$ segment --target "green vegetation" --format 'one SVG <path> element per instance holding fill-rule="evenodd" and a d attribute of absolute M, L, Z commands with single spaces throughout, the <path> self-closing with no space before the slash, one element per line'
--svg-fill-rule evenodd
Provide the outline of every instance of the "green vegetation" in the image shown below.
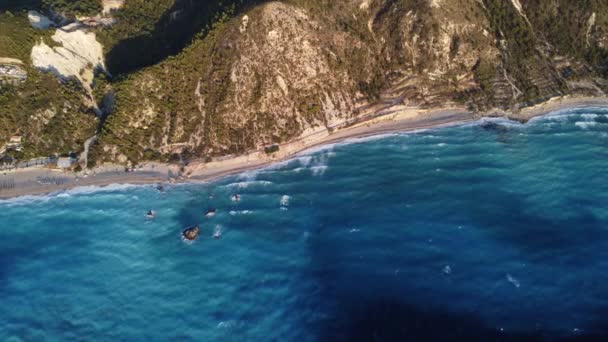
<path fill-rule="evenodd" d="M 530 0 L 524 2 L 525 8 L 535 28 L 542 33 L 551 44 L 556 47 L 560 54 L 570 56 L 589 63 L 604 77 L 608 77 L 608 50 L 599 46 L 597 38 L 608 35 L 608 2 L 601 0 L 580 0 L 576 1 L 564 0 L 555 0 L 550 2 L 541 0 Z M 595 12 L 594 26 L 589 27 L 590 19 Z"/>
<path fill-rule="evenodd" d="M 599 76 L 608 77 L 608 3 L 604 0 L 522 0 L 526 16 L 522 16 L 509 0 L 445 1 L 440 9 L 430 6 L 429 0 L 409 0 L 369 1 L 369 10 L 361 9 L 357 1 L 313 0 L 285 0 L 281 2 L 303 9 L 305 17 L 287 7 L 269 7 L 273 14 L 254 7 L 265 0 L 126 0 L 124 7 L 113 14 L 117 23 L 109 28 L 94 29 L 105 49 L 107 66 L 113 77 L 97 74 L 92 89 L 94 99 L 99 105 L 107 91 L 116 95 L 116 111 L 101 123 L 84 104 L 85 91 L 75 82 L 63 82 L 32 68 L 29 56 L 33 45 L 40 39 L 53 46 L 52 30 L 34 30 L 28 23 L 26 9 L 55 10 L 68 17 L 101 12 L 101 0 L 4 0 L 0 14 L 0 56 L 22 59 L 30 77 L 24 84 L 0 88 L 0 144 L 14 134 L 24 135 L 25 150 L 21 158 L 80 150 L 84 141 L 100 128 L 99 141 L 91 147 L 90 164 L 116 158 L 107 152 L 125 155 L 133 164 L 145 160 L 179 161 L 237 154 L 291 139 L 310 126 L 327 124 L 329 116 L 351 117 L 354 108 L 378 101 L 385 90 L 398 101 L 428 105 L 440 104 L 447 100 L 455 100 L 474 109 L 484 109 L 500 106 L 507 108 L 518 103 L 529 103 L 569 90 L 559 72 L 570 62 L 575 73 L 582 69 L 587 81 Z M 288 50 L 283 62 L 260 63 L 268 54 L 268 34 L 272 30 L 282 39 L 288 36 L 300 49 L 276 49 L 277 53 Z M 307 65 L 315 79 L 304 86 L 297 84 L 300 71 L 289 72 L 303 60 L 322 60 L 318 65 Z M 240 33 L 241 19 L 235 17 L 247 9 L 250 19 L 247 31 Z M 249 70 L 231 73 L 237 62 Z M 298 14 L 285 23 L 285 15 Z M 281 110 L 268 103 L 277 100 Z M 595 21 L 589 25 L 593 12 Z"/>
<path fill-rule="evenodd" d="M 0 88 L 0 144 L 6 142 L 10 136 L 17 134 L 23 136 L 24 142 L 23 158 L 30 158 L 58 153 L 67 153 L 71 151 L 81 151 L 84 140 L 93 135 L 97 122 L 96 118 L 82 106 L 83 91 L 79 85 L 73 81 L 65 83 L 58 80 L 52 75 L 40 72 L 32 68 L 28 68 L 28 78 L 26 82 L 20 85 Z"/>
<path fill-rule="evenodd" d="M 484 0 L 487 10 L 490 22 L 498 40 L 499 48 L 504 51 L 503 56 L 503 63 L 508 73 L 514 78 L 518 88 L 522 89 L 526 98 L 534 98 L 538 96 L 539 90 L 530 80 L 530 68 L 536 65 L 539 61 L 539 56 L 536 47 L 537 42 L 531 27 L 528 24 L 525 19 L 517 10 L 510 1 L 498 0 Z"/>
<path fill-rule="evenodd" d="M 78 15 L 91 16 L 97 14 L 101 12 L 103 8 L 100 0 L 42 0 L 43 6 L 44 8 L 49 9 L 66 16 L 74 16 Z"/>
<path fill-rule="evenodd" d="M 116 13 L 117 24 L 110 29 L 101 32 L 99 36 L 101 41 L 107 50 L 107 65 L 111 73 L 115 75 L 129 73 L 160 62 L 170 56 L 176 55 L 195 40 L 205 36 L 214 23 L 226 20 L 239 9 L 257 2 L 259 0 L 219 0 L 197 1 L 155 0 L 127 0 L 123 9 Z"/>
<path fill-rule="evenodd" d="M 20 59 L 27 64 L 31 51 L 37 40 L 41 35 L 41 31 L 38 31 L 31 27 L 27 18 L 27 12 L 20 10 L 14 13 L 7 11 L 0 14 L 0 57 L 7 57 Z"/>
<path fill-rule="evenodd" d="M 24 138 L 24 151 L 13 157 L 25 158 L 77 151 L 82 148 L 81 142 L 94 132 L 96 119 L 88 113 L 86 108 L 82 108 L 83 90 L 75 82 L 62 83 L 54 76 L 40 72 L 30 65 L 30 52 L 35 43 L 40 39 L 50 40 L 51 31 L 36 30 L 31 27 L 27 18 L 27 13 L 24 8 L 11 11 L 0 13 L 0 57 L 17 58 L 24 62 L 28 77 L 24 83 L 17 85 L 0 85 L 0 145 L 4 144 L 12 135 L 19 134 Z"/>

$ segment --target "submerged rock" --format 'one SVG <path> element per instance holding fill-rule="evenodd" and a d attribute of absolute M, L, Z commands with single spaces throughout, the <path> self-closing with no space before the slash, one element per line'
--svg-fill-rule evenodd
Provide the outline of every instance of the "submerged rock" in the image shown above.
<path fill-rule="evenodd" d="M 491 131 L 500 133 L 504 133 L 508 132 L 509 128 L 503 125 L 496 123 L 497 122 L 487 121 L 489 122 L 484 122 L 480 125 L 483 129 L 487 131 Z"/>
<path fill-rule="evenodd" d="M 595 122 L 603 124 L 608 124 L 608 117 L 605 115 L 599 115 L 595 118 Z"/>
<path fill-rule="evenodd" d="M 184 230 L 182 233 L 183 238 L 190 241 L 194 241 L 198 236 L 200 233 L 200 228 L 196 226 L 192 226 L 194 227 L 190 227 Z"/>

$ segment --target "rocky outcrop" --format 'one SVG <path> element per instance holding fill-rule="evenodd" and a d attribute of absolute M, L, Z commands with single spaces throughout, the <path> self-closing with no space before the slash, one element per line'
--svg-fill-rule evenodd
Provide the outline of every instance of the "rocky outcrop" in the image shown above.
<path fill-rule="evenodd" d="M 188 241 L 192 241 L 196 240 L 200 233 L 200 228 L 195 226 L 194 227 L 190 227 L 184 230 L 182 233 L 183 238 Z"/>
<path fill-rule="evenodd" d="M 28 12 L 28 19 L 32 27 L 36 28 L 37 29 L 47 29 L 52 26 L 54 26 L 54 24 L 49 18 L 34 10 L 32 10 Z"/>
<path fill-rule="evenodd" d="M 474 74 L 480 60 L 493 64 L 499 63 L 499 50 L 482 6 L 475 0 L 440 2 L 436 7 L 422 1 L 365 2 L 349 1 L 328 5 L 319 5 L 320 9 L 310 9 L 296 1 L 287 3 L 273 1 L 254 7 L 246 13 L 217 28 L 204 39 L 195 42 L 176 59 L 139 72 L 118 88 L 116 112 L 108 119 L 106 133 L 99 138 L 108 160 L 135 161 L 145 157 L 146 150 L 159 152 L 167 157 L 176 154 L 206 158 L 244 153 L 315 132 L 332 130 L 372 110 L 375 105 L 444 105 L 453 101 L 457 94 L 476 91 L 479 87 Z"/>
<path fill-rule="evenodd" d="M 51 37 L 54 43 L 52 46 L 47 45 L 44 41 L 40 41 L 32 50 L 31 56 L 33 65 L 39 69 L 51 72 L 63 79 L 74 78 L 81 82 L 84 87 L 89 90 L 94 77 L 94 72 L 96 69 L 105 70 L 102 45 L 96 39 L 95 32 L 90 32 L 81 28 L 78 23 L 75 23 L 56 30 L 55 34 Z"/>
<path fill-rule="evenodd" d="M 108 15 L 112 12 L 121 9 L 124 4 L 125 0 L 102 0 L 103 10 L 102 14 L 104 15 Z"/>
<path fill-rule="evenodd" d="M 24 68 L 24 64 L 19 60 L 17 59 L 0 57 L 0 86 L 3 84 L 19 84 L 25 82 L 27 78 L 27 72 Z"/>
<path fill-rule="evenodd" d="M 326 134 L 336 129 L 396 108 L 460 106 L 479 112 L 496 109 L 515 110 L 565 94 L 604 95 L 608 89 L 608 4 L 600 1 L 538 0 L 354 0 L 332 1 L 291 0 L 279 1 L 207 1 L 204 6 L 199 2 L 159 0 L 149 8 L 119 7 L 123 1 L 103 1 L 107 11 L 125 11 L 115 17 L 124 19 L 111 27 L 94 26 L 61 28 L 50 41 L 38 43 L 32 52 L 34 65 L 63 77 L 78 79 L 89 94 L 87 105 L 92 106 L 91 86 L 94 68 L 104 69 L 101 47 L 94 37 L 96 31 L 109 46 L 108 65 L 116 67 L 125 65 L 123 77 L 97 83 L 97 103 L 110 88 L 116 97 L 113 113 L 102 120 L 103 126 L 92 152 L 102 160 L 123 163 L 136 163 L 151 159 L 171 162 L 228 157 L 247 153 L 316 133 Z M 249 3 L 233 16 L 218 16 L 238 3 Z M 34 113 L 44 119 L 48 114 L 39 108 Z M 154 58 L 136 58 L 149 52 Z M 213 19 L 222 17 L 219 23 L 208 25 Z"/>

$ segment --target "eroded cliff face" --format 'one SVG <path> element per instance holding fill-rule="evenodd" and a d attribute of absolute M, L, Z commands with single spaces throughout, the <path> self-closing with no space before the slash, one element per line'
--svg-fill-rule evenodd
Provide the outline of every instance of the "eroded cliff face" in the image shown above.
<path fill-rule="evenodd" d="M 108 121 L 101 141 L 102 155 L 123 162 L 180 153 L 186 156 L 211 157 L 243 153 L 274 143 L 284 142 L 320 129 L 332 129 L 364 113 L 374 103 L 438 106 L 454 102 L 457 94 L 477 89 L 478 85 L 474 78 L 474 69 L 481 59 L 495 65 L 500 55 L 481 3 L 473 0 L 457 1 L 351 1 L 310 5 L 308 1 L 268 2 L 257 6 L 215 29 L 210 35 L 192 45 L 178 58 L 138 73 L 119 86 L 117 111 Z"/>
<path fill-rule="evenodd" d="M 559 95 L 576 94 L 603 96 L 608 86 L 608 2 L 597 0 L 399 0 L 308 0 L 252 1 L 248 7 L 239 7 L 233 16 L 218 16 L 220 22 L 196 37 L 179 53 L 151 66 L 139 69 L 130 63 L 129 73 L 118 76 L 108 84 L 94 80 L 94 92 L 112 91 L 116 99 L 115 111 L 103 124 L 99 140 L 93 151 L 97 160 L 136 163 L 148 159 L 177 160 L 218 157 L 246 153 L 271 144 L 285 142 L 321 130 L 331 130 L 370 114 L 376 109 L 399 105 L 434 107 L 457 105 L 480 112 L 496 108 L 515 110 Z M 127 36 L 139 46 L 148 42 L 161 44 L 168 31 L 188 17 L 188 1 L 154 0 L 168 9 L 166 14 L 156 13 L 161 28 L 150 28 L 146 36 L 139 38 L 119 24 L 98 34 L 119 48 L 107 53 L 116 62 L 130 45 L 115 37 Z M 124 8 L 114 13 L 117 18 L 135 21 L 140 16 L 122 13 L 136 11 L 135 0 L 126 0 Z M 165 33 L 158 39 L 153 35 L 159 30 Z M 185 25 L 184 33 L 192 31 L 192 25 Z M 128 50 L 129 57 L 138 55 Z"/>
<path fill-rule="evenodd" d="M 117 110 L 108 121 L 102 144 L 106 154 L 121 161 L 137 158 L 146 153 L 150 155 L 181 153 L 196 156 L 211 157 L 241 153 L 269 144 L 287 141 L 315 129 L 332 127 L 352 115 L 360 99 L 364 97 L 358 90 L 358 79 L 339 63 L 349 58 L 347 46 L 359 46 L 372 60 L 373 52 L 362 39 L 346 33 L 328 31 L 320 22 L 301 7 L 279 2 L 270 2 L 257 7 L 219 27 L 204 39 L 195 43 L 184 52 L 180 61 L 169 61 L 151 69 L 142 71 L 118 87 Z M 120 145 L 126 135 L 130 135 L 130 146 Z M 364 75 L 366 66 L 363 62 L 358 72 Z"/>

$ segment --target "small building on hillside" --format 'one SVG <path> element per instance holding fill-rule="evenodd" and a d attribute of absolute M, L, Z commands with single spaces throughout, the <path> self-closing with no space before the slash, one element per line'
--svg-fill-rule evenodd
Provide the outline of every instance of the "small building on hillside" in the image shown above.
<path fill-rule="evenodd" d="M 9 142 L 3 145 L 0 145 L 0 156 L 4 155 L 6 152 L 11 151 L 22 151 L 22 140 L 20 136 L 14 136 L 10 138 Z"/>
<path fill-rule="evenodd" d="M 21 136 L 12 136 L 9 141 L 6 145 L 6 149 L 9 150 L 21 151 L 22 149 L 22 140 Z"/>
<path fill-rule="evenodd" d="M 280 147 L 278 144 L 272 144 L 274 145 L 269 145 L 264 147 L 264 150 L 266 154 L 271 154 L 279 151 Z"/>

